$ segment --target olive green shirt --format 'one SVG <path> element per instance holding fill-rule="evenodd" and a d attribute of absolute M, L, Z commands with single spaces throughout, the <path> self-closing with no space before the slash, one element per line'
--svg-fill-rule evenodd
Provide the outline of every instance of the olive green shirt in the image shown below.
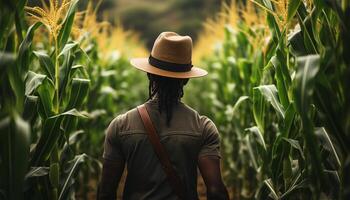
<path fill-rule="evenodd" d="M 127 166 L 127 175 L 123 195 L 123 199 L 132 200 L 140 200 L 144 199 L 159 200 L 168 200 L 177 199 L 176 195 L 172 192 L 172 189 L 166 178 L 167 178 L 149 140 L 137 109 L 135 108 L 115 118 L 108 127 L 105 141 L 103 158 L 111 160 L 125 161 Z M 211 120 L 204 116 L 199 115 L 196 111 L 183 103 L 179 103 L 174 109 L 169 128 L 166 124 L 166 116 L 164 113 L 160 114 L 158 110 L 157 100 L 150 100 L 144 104 L 148 111 L 162 143 L 169 155 L 172 164 L 176 171 L 179 175 L 187 191 L 188 199 L 198 199 L 197 190 L 197 162 L 199 157 L 204 156 L 216 156 L 220 157 L 220 144 L 218 131 L 215 125 Z"/>

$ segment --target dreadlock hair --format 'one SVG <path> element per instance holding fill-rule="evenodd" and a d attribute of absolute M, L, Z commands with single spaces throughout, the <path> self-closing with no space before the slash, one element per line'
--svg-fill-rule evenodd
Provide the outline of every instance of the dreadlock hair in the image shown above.
<path fill-rule="evenodd" d="M 183 86 L 187 84 L 188 80 L 189 79 L 184 79 L 165 77 L 148 73 L 147 74 L 149 81 L 149 99 L 153 99 L 151 98 L 156 97 L 158 98 L 158 109 L 160 113 L 164 112 L 166 113 L 167 125 L 169 128 L 172 117 L 173 110 L 175 105 L 177 105 L 180 101 L 184 94 L 183 90 Z"/>

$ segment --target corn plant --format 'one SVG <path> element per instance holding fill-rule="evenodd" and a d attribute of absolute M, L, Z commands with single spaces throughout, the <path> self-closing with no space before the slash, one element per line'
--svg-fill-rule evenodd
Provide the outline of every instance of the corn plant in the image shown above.
<path fill-rule="evenodd" d="M 29 155 L 30 135 L 30 128 L 29 123 L 25 120 L 26 116 L 24 107 L 25 91 L 25 77 L 29 67 L 22 65 L 18 57 L 27 55 L 28 44 L 24 39 L 22 34 L 23 28 L 21 20 L 20 20 L 23 15 L 23 9 L 25 5 L 25 1 L 16 1 L 6 2 L 0 1 L 1 15 L 0 47 L 1 83 L 0 118 L 0 167 L 0 199 L 21 199 L 24 186 L 24 177 L 27 171 Z M 22 43 L 21 47 L 18 49 L 18 43 Z M 14 29 L 14 23 L 16 28 Z"/>
<path fill-rule="evenodd" d="M 127 58 L 145 52 L 134 33 L 125 30 L 121 27 L 113 27 L 106 21 L 99 22 L 96 15 L 98 7 L 90 1 L 87 8 L 84 12 L 77 12 L 78 0 L 63 0 L 61 1 L 41 1 L 41 6 L 25 7 L 26 1 L 19 1 L 2 3 L 0 44 L 1 48 L 1 66 L 3 70 L 1 86 L 1 108 L 1 175 L 0 188 L 1 199 L 22 199 L 26 194 L 28 198 L 37 199 L 65 199 L 77 196 L 86 198 L 95 192 L 95 188 L 89 188 L 90 183 L 97 184 L 101 164 L 99 160 L 101 156 L 105 128 L 114 116 L 144 101 L 146 96 L 144 90 L 145 76 L 130 67 Z M 137 84 L 133 83 L 137 78 Z M 15 132 L 14 136 L 10 135 Z M 81 166 L 84 161 L 85 165 Z"/>
<path fill-rule="evenodd" d="M 6 177 L 1 179 L 1 194 L 3 199 L 20 199 L 24 197 L 23 191 L 28 194 L 27 198 L 40 199 L 64 199 L 68 195 L 74 173 L 81 162 L 85 159 L 86 155 L 68 155 L 62 154 L 62 148 L 65 140 L 75 128 L 77 118 L 85 117 L 77 111 L 82 105 L 88 91 L 89 81 L 86 77 L 75 77 L 76 73 L 81 67 L 74 63 L 75 58 L 81 54 L 78 43 L 68 41 L 77 5 L 77 1 L 62 1 L 60 6 L 52 0 L 49 5 L 44 5 L 44 9 L 38 8 L 26 8 L 37 22 L 28 28 L 25 36 L 19 36 L 23 30 L 19 29 L 25 22 L 23 16 L 25 1 L 19 1 L 15 4 L 16 12 L 15 17 L 18 24 L 15 28 L 17 35 L 16 39 L 21 43 L 17 46 L 12 47 L 14 54 L 2 53 L 6 62 L 2 66 L 6 67 L 5 76 L 13 74 L 13 80 L 5 80 L 4 83 L 10 87 L 2 87 L 2 96 L 9 92 L 13 98 L 6 97 L 1 103 L 2 121 L 2 135 L 4 144 L 1 151 L 2 161 L 1 177 Z M 54 42 L 52 48 L 33 50 L 33 38 L 38 28 L 43 26 L 47 28 Z M 5 48 L 9 46 L 8 39 L 15 36 L 4 33 L 1 37 L 1 41 L 5 41 Z M 11 30 L 12 25 L 10 20 L 7 24 Z M 4 5 L 11 7 L 12 2 Z M 18 136 L 12 137 L 14 131 Z M 34 148 L 29 149 L 31 142 Z M 17 162 L 20 157 L 22 163 Z M 11 118 L 7 116 L 10 111 Z M 0 25 L 6 25 L 3 21 Z M 14 144 L 20 146 L 14 148 Z"/>
<path fill-rule="evenodd" d="M 104 134 L 107 124 L 120 113 L 125 112 L 133 107 L 142 103 L 147 99 L 146 97 L 147 91 L 143 89 L 147 86 L 146 75 L 134 69 L 130 66 L 128 56 L 124 53 L 129 53 L 116 48 L 112 51 L 105 52 L 99 49 L 99 42 L 100 38 L 91 37 L 92 41 L 86 51 L 91 60 L 87 65 L 87 73 L 91 79 L 91 87 L 87 99 L 85 111 L 89 118 L 79 122 L 78 126 L 81 127 L 81 131 L 71 136 L 81 138 L 77 143 L 79 145 L 78 152 L 84 152 L 100 161 L 103 150 L 102 146 L 105 136 Z M 88 165 L 84 166 L 80 174 L 81 183 L 86 183 L 94 179 L 95 185 L 100 177 L 101 162 L 88 162 Z M 96 193 L 97 188 L 84 184 L 80 184 L 85 199 L 89 193 Z M 103 36 L 106 43 L 113 45 L 115 41 L 110 37 Z M 126 36 L 125 40 L 130 39 Z"/>
<path fill-rule="evenodd" d="M 15 42 L 17 37 L 17 42 L 22 42 L 23 38 L 22 31 L 22 25 L 19 19 L 23 14 L 24 1 L 14 1 L 6 2 L 0 1 L 0 64 L 1 68 L 0 95 L 0 150 L 0 199 L 17 199 L 21 198 L 24 182 L 24 177 L 27 171 L 29 155 L 29 144 L 30 130 L 29 123 L 24 120 L 22 115 L 23 111 L 24 93 L 24 79 L 27 69 L 16 67 L 20 64 L 17 59 L 18 48 Z M 15 23 L 16 29 L 12 29 Z"/>
<path fill-rule="evenodd" d="M 206 94 L 211 99 L 208 113 L 213 113 L 214 121 L 217 122 L 223 138 L 224 165 L 226 170 L 227 183 L 233 187 L 235 198 L 240 199 L 256 198 L 261 199 L 317 199 L 321 198 L 342 199 L 348 197 L 348 148 L 345 144 L 349 139 L 349 102 L 349 95 L 345 92 L 349 86 L 349 62 L 347 57 L 349 36 L 349 1 L 249 1 L 241 7 L 242 12 L 238 17 L 240 21 L 233 24 L 228 19 L 221 28 L 225 36 L 216 54 L 204 60 L 212 74 L 213 89 Z M 258 24 L 252 24 L 245 14 L 250 3 L 256 4 L 256 9 L 250 10 L 250 16 L 265 15 L 265 21 Z M 258 43 L 256 38 L 267 43 Z M 233 16 L 224 13 L 223 16 Z"/>

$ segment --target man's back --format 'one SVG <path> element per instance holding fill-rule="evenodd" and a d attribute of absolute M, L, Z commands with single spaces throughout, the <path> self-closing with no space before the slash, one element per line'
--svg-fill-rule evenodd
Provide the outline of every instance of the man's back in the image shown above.
<path fill-rule="evenodd" d="M 109 125 L 105 142 L 105 148 L 102 175 L 97 199 L 115 199 L 115 192 L 126 164 L 128 169 L 126 183 L 123 196 L 124 199 L 150 199 L 154 200 L 161 199 L 176 199 L 176 193 L 184 200 L 178 186 L 171 188 L 170 183 L 182 182 L 186 190 L 186 199 L 198 199 L 196 190 L 197 166 L 200 170 L 207 189 L 207 199 L 228 200 L 228 193 L 222 180 L 220 168 L 219 137 L 218 132 L 213 122 L 182 103 L 181 99 L 184 94 L 183 88 L 188 82 L 189 78 L 201 77 L 206 75 L 208 71 L 192 65 L 192 39 L 188 36 L 182 36 L 174 32 L 163 32 L 156 39 L 149 57 L 131 59 L 130 62 L 134 67 L 147 73 L 149 81 L 149 99 L 156 99 L 146 103 L 146 107 L 160 138 L 161 142 L 169 155 L 171 164 L 182 181 L 169 182 L 164 172 L 160 162 L 153 149 L 148 137 L 136 108 L 119 116 Z M 171 175 L 168 177 L 177 177 Z"/>
<path fill-rule="evenodd" d="M 126 113 L 115 118 L 110 125 L 107 132 L 105 147 L 104 159 L 113 160 L 124 160 L 127 165 L 127 175 L 123 197 L 125 199 L 177 199 L 168 181 L 160 163 L 149 141 L 140 117 L 136 109 L 132 109 Z M 197 184 L 197 170 L 198 158 L 202 156 L 215 156 L 220 157 L 219 148 L 219 135 L 214 123 L 204 116 L 200 116 L 197 112 L 184 104 L 180 102 L 173 110 L 173 115 L 169 128 L 166 124 L 166 116 L 164 113 L 160 114 L 158 110 L 158 105 L 156 100 L 151 100 L 145 104 L 162 143 L 169 155 L 172 164 L 185 186 L 188 199 L 198 199 L 196 188 Z"/>

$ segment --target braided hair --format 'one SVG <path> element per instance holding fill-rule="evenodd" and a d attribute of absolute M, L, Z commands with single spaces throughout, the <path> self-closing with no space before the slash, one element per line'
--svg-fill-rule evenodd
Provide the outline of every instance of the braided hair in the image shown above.
<path fill-rule="evenodd" d="M 177 105 L 180 101 L 184 94 L 183 90 L 183 86 L 187 84 L 188 80 L 189 79 L 184 79 L 165 77 L 148 73 L 147 74 L 149 81 L 149 99 L 153 99 L 151 98 L 156 97 L 158 98 L 158 109 L 160 113 L 164 112 L 166 113 L 167 125 L 169 128 L 172 117 L 173 110 L 175 105 Z"/>

